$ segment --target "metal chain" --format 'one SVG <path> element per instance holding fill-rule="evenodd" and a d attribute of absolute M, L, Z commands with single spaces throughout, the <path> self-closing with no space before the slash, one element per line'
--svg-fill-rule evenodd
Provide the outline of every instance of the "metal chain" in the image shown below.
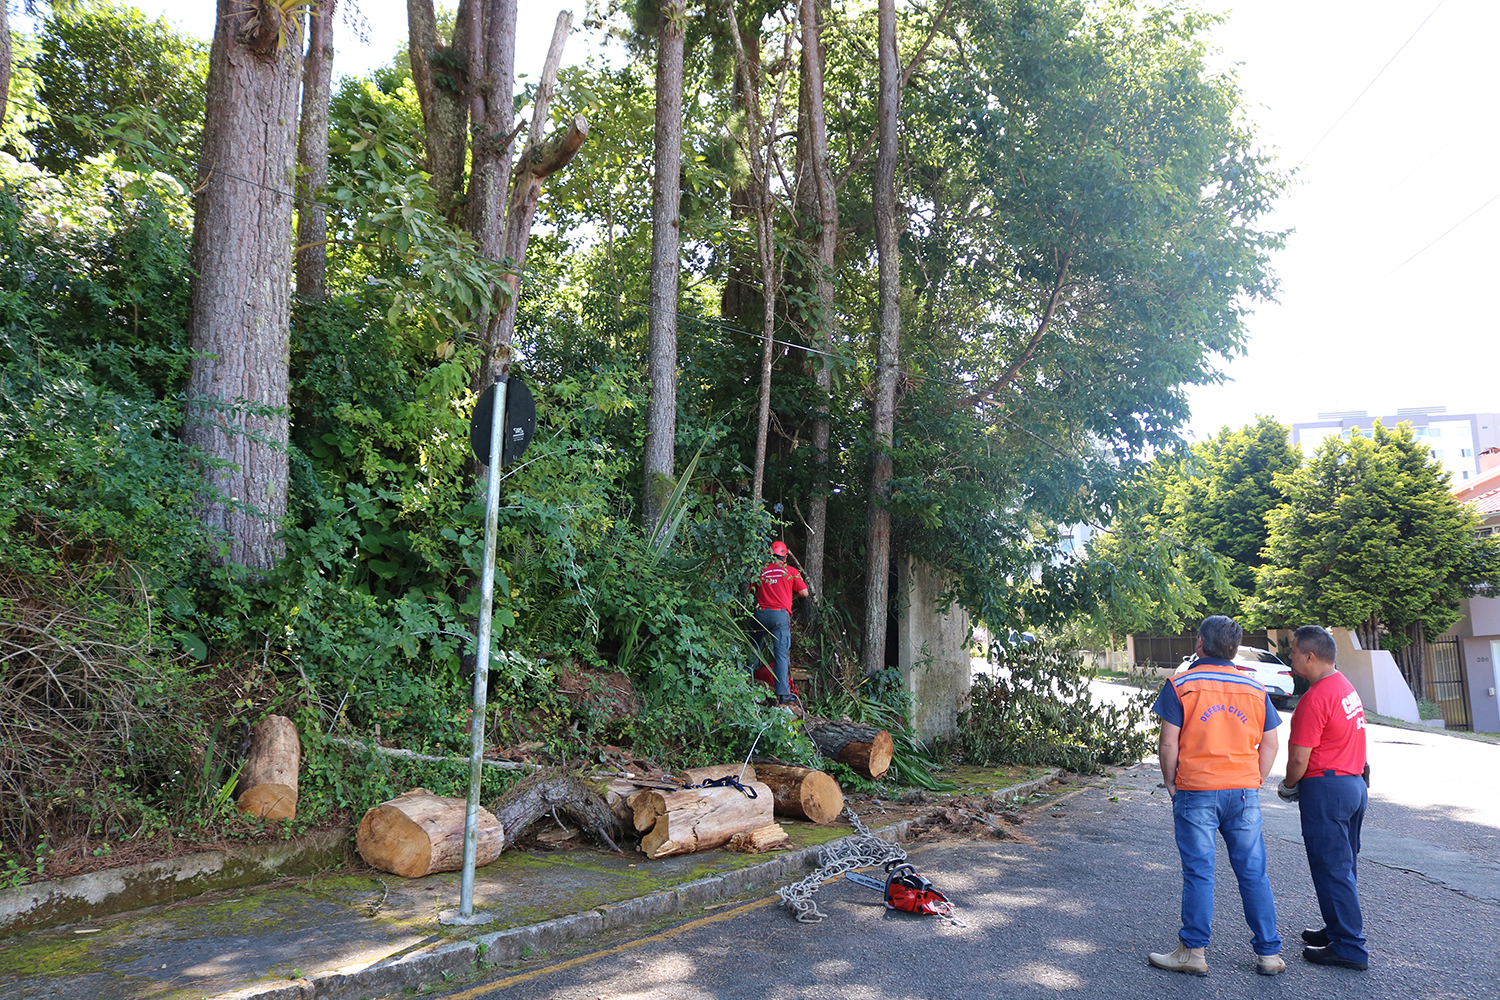
<path fill-rule="evenodd" d="M 819 868 L 800 881 L 777 890 L 782 906 L 789 907 L 799 922 L 819 922 L 826 916 L 816 905 L 812 897 L 825 882 L 857 869 L 881 865 L 891 861 L 905 861 L 907 856 L 903 849 L 878 837 L 865 826 L 851 808 L 846 806 L 844 811 L 855 830 L 855 835 L 825 844 L 819 851 Z"/>

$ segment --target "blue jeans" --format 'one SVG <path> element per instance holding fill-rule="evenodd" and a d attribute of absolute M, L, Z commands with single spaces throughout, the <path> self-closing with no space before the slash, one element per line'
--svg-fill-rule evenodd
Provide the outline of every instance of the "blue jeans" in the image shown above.
<path fill-rule="evenodd" d="M 1180 941 L 1190 949 L 1209 946 L 1214 906 L 1216 833 L 1223 837 L 1238 884 L 1246 920 L 1250 927 L 1254 952 L 1258 955 L 1275 955 L 1281 951 L 1281 940 L 1276 928 L 1276 911 L 1266 867 L 1266 852 L 1262 834 L 1262 819 L 1257 788 L 1202 791 L 1178 790 L 1173 801 L 1175 834 L 1183 871 Z"/>
<path fill-rule="evenodd" d="M 1361 776 L 1324 774 L 1305 776 L 1298 784 L 1302 834 L 1319 906 L 1329 937 L 1329 947 L 1338 956 L 1355 962 L 1368 962 L 1368 952 L 1362 930 L 1362 914 L 1357 892 L 1357 862 L 1363 818 L 1367 803 L 1367 789 Z"/>
<path fill-rule="evenodd" d="M 773 644 L 775 690 L 778 700 L 785 701 L 792 697 L 789 682 L 789 655 L 791 638 L 790 625 L 790 616 L 786 611 L 778 609 L 762 609 L 756 611 L 755 618 L 765 629 L 754 637 L 757 659 L 762 653 L 766 640 L 770 638 Z"/>

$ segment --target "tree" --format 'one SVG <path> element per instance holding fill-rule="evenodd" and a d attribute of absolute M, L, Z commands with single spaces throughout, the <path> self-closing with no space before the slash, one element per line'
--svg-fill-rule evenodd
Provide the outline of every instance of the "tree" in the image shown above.
<path fill-rule="evenodd" d="M 323 0 L 311 11 L 307 53 L 305 57 L 298 153 L 300 206 L 298 212 L 296 272 L 297 294 L 317 299 L 326 299 L 327 236 L 327 212 L 315 201 L 327 182 L 329 146 L 329 111 L 332 81 L 334 0 Z"/>
<path fill-rule="evenodd" d="M 468 130 L 469 102 L 466 92 L 471 82 L 469 48 L 473 24 L 475 0 L 460 0 L 450 41 L 440 39 L 433 0 L 407 0 L 410 70 L 422 111 L 424 123 L 423 136 L 428 168 L 438 204 L 454 222 L 460 222 Z"/>
<path fill-rule="evenodd" d="M 897 130 L 900 100 L 900 69 L 897 52 L 894 0 L 879 0 L 878 55 L 879 70 L 877 123 L 878 151 L 873 191 L 878 268 L 879 317 L 877 327 L 874 397 L 871 414 L 871 453 L 866 542 L 867 561 L 862 666 L 867 678 L 884 668 L 891 524 L 889 505 L 890 483 L 895 471 L 892 456 L 901 333 L 899 234 L 901 227 L 896 192 L 896 165 L 899 152 Z"/>
<path fill-rule="evenodd" d="M 55 7 L 40 25 L 41 50 L 32 62 L 41 83 L 40 98 L 53 114 L 33 127 L 28 136 L 36 148 L 35 163 L 54 173 L 65 172 L 109 147 L 99 129 L 116 124 L 139 139 L 189 163 L 199 147 L 205 109 L 203 83 L 207 65 L 203 44 L 177 31 L 164 17 L 149 22 L 136 8 L 100 1 Z M 178 173 L 172 163 L 157 161 L 152 167 Z"/>
<path fill-rule="evenodd" d="M 677 399 L 677 323 L 681 188 L 682 104 L 686 6 L 683 0 L 665 0 L 660 4 L 656 62 L 655 145 L 652 192 L 652 234 L 648 322 L 647 375 L 650 388 L 644 456 L 643 523 L 650 527 L 656 523 L 670 490 L 674 471 Z"/>
<path fill-rule="evenodd" d="M 8 4 L 0 1 L 0 126 L 4 123 L 7 111 L 12 70 L 12 46 L 8 21 Z"/>
<path fill-rule="evenodd" d="M 293 199 L 288 188 L 295 174 L 301 22 L 272 0 L 218 0 L 216 27 L 210 56 L 200 171 L 195 202 L 192 302 L 188 327 L 195 356 L 188 381 L 189 412 L 182 435 L 219 463 L 209 475 L 222 499 L 205 499 L 200 506 L 204 522 L 225 536 L 228 560 L 259 570 L 271 569 L 283 550 L 277 536 L 287 505 L 288 353 Z"/>
<path fill-rule="evenodd" d="M 1179 451 L 1160 454 L 1129 483 L 1109 529 L 1096 537 L 1089 549 L 1090 566 L 1100 583 L 1100 606 L 1096 616 L 1113 633 L 1172 633 L 1212 613 L 1240 617 L 1246 601 L 1253 597 L 1267 535 L 1266 514 L 1285 501 L 1277 477 L 1296 471 L 1301 461 L 1298 451 L 1290 445 L 1288 427 L 1263 416 L 1254 424 L 1235 430 L 1225 427 L 1215 436 Z"/>
<path fill-rule="evenodd" d="M 1483 586 L 1500 585 L 1500 543 L 1476 536 L 1477 515 L 1452 497 L 1442 465 L 1416 440 L 1408 423 L 1389 430 L 1377 422 L 1369 439 L 1356 430 L 1348 440 L 1329 438 L 1308 464 L 1279 481 L 1288 501 L 1268 514 L 1269 535 L 1259 576 L 1260 592 L 1248 615 L 1256 625 L 1293 628 L 1310 622 L 1356 630 L 1363 647 L 1399 650 L 1416 641 L 1435 638 L 1459 619 L 1459 600 Z M 1416 697 L 1424 696 L 1419 659 L 1406 662 L 1406 678 Z"/>

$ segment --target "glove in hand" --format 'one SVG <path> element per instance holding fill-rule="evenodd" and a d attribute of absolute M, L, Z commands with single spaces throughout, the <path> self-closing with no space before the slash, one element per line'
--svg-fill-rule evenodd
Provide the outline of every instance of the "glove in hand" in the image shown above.
<path fill-rule="evenodd" d="M 1283 801 L 1294 802 L 1300 800 L 1300 786 L 1292 787 L 1288 787 L 1283 779 L 1278 785 L 1276 790 L 1278 795 Z"/>

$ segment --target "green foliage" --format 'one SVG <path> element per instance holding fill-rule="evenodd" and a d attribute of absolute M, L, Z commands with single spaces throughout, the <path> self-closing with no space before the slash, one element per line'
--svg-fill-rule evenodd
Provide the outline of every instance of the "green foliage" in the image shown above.
<path fill-rule="evenodd" d="M 158 146 L 181 166 L 176 172 L 181 180 L 190 180 L 186 165 L 195 162 L 204 113 L 204 82 L 207 71 L 207 45 L 177 31 L 165 18 L 150 20 L 133 7 L 95 0 L 58 6 L 39 24 L 39 51 L 28 62 L 39 81 L 38 96 L 50 114 L 29 129 L 28 138 L 35 149 L 35 163 L 52 172 L 61 174 L 110 149 L 112 143 L 98 131 L 111 125 L 134 140 Z"/>
<path fill-rule="evenodd" d="M 1405 645 L 1414 626 L 1431 639 L 1459 620 L 1459 601 L 1481 587 L 1500 585 L 1500 542 L 1476 536 L 1477 515 L 1452 497 L 1443 467 L 1415 437 L 1409 423 L 1390 430 L 1377 423 L 1368 439 L 1356 431 L 1346 440 L 1330 437 L 1303 468 L 1278 480 L 1288 500 L 1268 516 L 1270 532 L 1260 576 L 1260 594 L 1251 606 L 1249 620 L 1262 627 L 1296 627 L 1310 622 L 1356 629 L 1372 649 L 1379 629 L 1389 632 L 1395 649 Z"/>
<path fill-rule="evenodd" d="M 1016 643 L 999 657 L 991 657 L 998 665 L 989 673 L 975 676 L 969 707 L 958 720 L 965 760 L 975 764 L 1047 764 L 1087 773 L 1097 772 L 1106 766 L 1129 765 L 1143 758 L 1155 745 L 1146 714 L 1156 692 L 1147 690 L 1132 696 L 1126 707 L 1093 704 L 1088 686 L 1092 673 L 1084 669 L 1081 657 L 1066 643 L 1043 639 L 1035 644 Z"/>

